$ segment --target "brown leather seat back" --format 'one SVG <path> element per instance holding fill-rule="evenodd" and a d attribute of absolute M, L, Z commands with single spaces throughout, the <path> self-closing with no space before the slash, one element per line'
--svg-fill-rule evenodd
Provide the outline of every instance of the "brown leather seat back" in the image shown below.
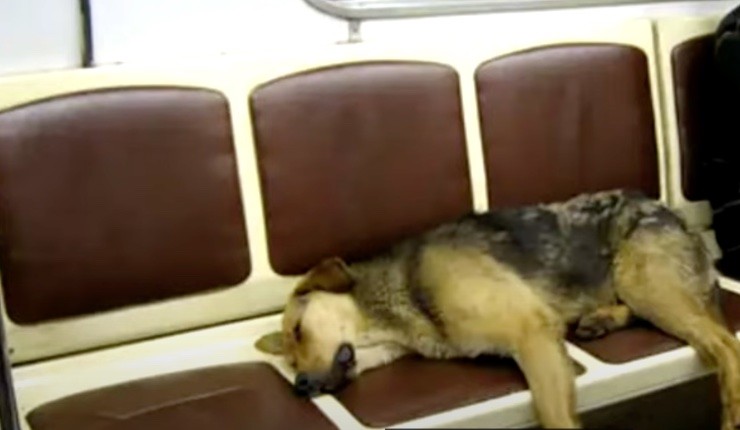
<path fill-rule="evenodd" d="M 275 80 L 256 89 L 251 96 L 254 133 L 263 191 L 271 266 L 280 274 L 300 274 L 324 257 L 338 255 L 352 259 L 377 251 L 397 240 L 458 216 L 472 209 L 472 202 L 457 73 L 451 67 L 433 63 L 401 61 L 397 62 L 363 62 L 307 71 Z"/>
<path fill-rule="evenodd" d="M 0 112 L 0 269 L 7 312 L 14 324 L 31 324 L 94 313 L 240 284 L 249 274 L 251 268 L 229 116 L 225 98 L 215 91 L 170 87 L 104 89 L 71 94 L 38 101 Z"/>
<path fill-rule="evenodd" d="M 642 50 L 625 45 L 607 44 L 570 44 L 541 47 L 497 58 L 480 65 L 475 76 L 478 95 L 490 207 L 497 207 L 551 201 L 568 198 L 576 194 L 614 188 L 629 188 L 641 190 L 654 197 L 659 197 L 659 174 L 655 124 L 647 58 Z"/>

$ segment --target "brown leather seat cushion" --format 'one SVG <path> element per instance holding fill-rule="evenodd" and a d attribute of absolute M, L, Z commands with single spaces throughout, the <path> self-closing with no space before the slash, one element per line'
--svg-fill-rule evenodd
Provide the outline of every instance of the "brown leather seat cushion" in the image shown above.
<path fill-rule="evenodd" d="M 510 393 L 526 390 L 527 385 L 523 375 L 513 360 L 494 357 L 486 357 L 474 360 L 431 360 L 415 357 L 407 357 L 391 364 L 368 372 L 349 385 L 337 395 L 338 400 L 365 425 L 380 428 L 460 407 L 503 396 Z M 584 369 L 576 363 L 577 374 L 582 374 Z"/>
<path fill-rule="evenodd" d="M 218 366 L 139 380 L 75 395 L 40 406 L 28 414 L 28 421 L 33 430 L 165 430 L 169 429 L 186 430 L 216 429 L 221 430 L 266 430 L 303 429 L 323 430 L 336 428 L 312 403 L 294 396 L 288 382 L 266 363 L 253 362 L 233 365 Z"/>
<path fill-rule="evenodd" d="M 640 321 L 635 326 L 612 333 L 600 339 L 585 341 L 578 340 L 571 333 L 570 340 L 575 344 L 593 355 L 606 362 L 618 364 L 646 357 L 682 347 L 685 343 L 659 330 L 647 322 Z M 722 290 L 723 311 L 728 325 L 734 332 L 740 330 L 740 295 Z"/>

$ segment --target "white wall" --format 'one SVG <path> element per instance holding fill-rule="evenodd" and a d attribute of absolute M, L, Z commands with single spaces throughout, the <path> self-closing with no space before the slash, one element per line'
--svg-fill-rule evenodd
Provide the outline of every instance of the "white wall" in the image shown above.
<path fill-rule="evenodd" d="M 0 74 L 13 74 L 26 72 L 61 68 L 76 67 L 81 64 L 81 44 L 80 17 L 77 0 L 0 0 Z"/>
<path fill-rule="evenodd" d="M 304 44 L 331 44 L 346 37 L 347 24 L 315 10 L 301 0 L 93 0 L 92 4 L 96 59 L 97 64 L 131 61 L 165 60 L 174 56 L 189 56 L 218 55 L 222 53 L 246 53 L 256 49 L 278 49 L 289 46 L 294 48 Z"/>
<path fill-rule="evenodd" d="M 646 4 L 539 11 L 501 13 L 390 20 L 364 22 L 361 28 L 362 40 L 382 42 L 404 39 L 413 42 L 433 43 L 438 40 L 461 39 L 472 37 L 485 37 L 489 34 L 498 37 L 505 32 L 533 32 L 541 28 L 554 27 L 566 27 L 570 25 L 594 25 L 632 18 L 639 18 L 681 15 L 723 14 L 740 4 L 739 0 L 703 0 L 701 1 L 681 1 Z"/>
<path fill-rule="evenodd" d="M 310 7 L 302 0 L 92 0 L 94 41 L 96 64 L 149 61 L 165 61 L 170 58 L 245 53 L 257 50 L 298 49 L 302 46 L 332 44 L 347 39 L 347 25 L 344 21 L 327 16 Z M 400 40 L 412 43 L 434 43 L 438 41 L 501 34 L 502 29 L 509 31 L 527 31 L 544 26 L 567 26 L 572 23 L 590 22 L 598 26 L 600 22 L 633 17 L 653 17 L 667 15 L 724 13 L 737 4 L 738 0 L 700 0 L 640 5 L 547 11 L 473 15 L 370 21 L 362 23 L 361 32 L 363 40 L 385 43 L 396 43 Z M 76 0 L 0 0 L 0 73 L 15 73 L 80 66 L 80 24 Z"/>

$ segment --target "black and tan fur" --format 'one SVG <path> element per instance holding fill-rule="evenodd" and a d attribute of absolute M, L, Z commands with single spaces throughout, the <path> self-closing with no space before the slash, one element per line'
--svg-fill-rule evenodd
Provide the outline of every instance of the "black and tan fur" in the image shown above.
<path fill-rule="evenodd" d="M 283 354 L 298 373 L 295 386 L 305 394 L 336 390 L 350 378 L 412 352 L 431 358 L 471 357 L 494 353 L 513 357 L 521 368 L 531 389 L 536 416 L 545 428 L 578 428 L 573 369 L 565 348 L 566 327 L 572 323 L 581 337 L 597 337 L 625 326 L 636 316 L 647 320 L 667 332 L 687 341 L 707 364 L 717 368 L 724 411 L 721 430 L 731 430 L 740 420 L 740 345 L 723 324 L 716 299 L 716 282 L 712 262 L 700 238 L 688 230 L 681 218 L 660 203 L 637 194 L 619 190 L 581 195 L 564 202 L 472 214 L 401 242 L 375 257 L 348 264 L 337 258 L 326 259 L 311 270 L 297 286 L 285 308 L 282 333 L 263 336 L 256 346 L 263 351 Z"/>

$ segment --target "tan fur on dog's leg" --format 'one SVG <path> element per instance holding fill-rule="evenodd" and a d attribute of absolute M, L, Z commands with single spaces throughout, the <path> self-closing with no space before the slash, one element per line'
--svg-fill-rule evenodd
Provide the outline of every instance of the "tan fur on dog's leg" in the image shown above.
<path fill-rule="evenodd" d="M 639 316 L 646 319 L 665 331 L 684 340 L 694 347 L 705 363 L 716 368 L 720 387 L 723 409 L 722 430 L 732 430 L 740 420 L 740 357 L 737 339 L 725 328 L 719 325 L 699 293 L 705 289 L 701 283 L 706 281 L 704 274 L 696 272 L 695 256 L 681 235 L 659 235 L 646 231 L 635 233 L 631 239 L 621 247 L 616 260 L 615 277 L 617 292 L 620 298 Z"/>
<path fill-rule="evenodd" d="M 580 428 L 580 423 L 576 415 L 575 408 L 576 399 L 575 394 L 573 366 L 567 354 L 562 340 L 546 332 L 542 331 L 528 333 L 515 348 L 514 357 L 524 374 L 529 386 L 539 421 L 546 428 Z"/>
<path fill-rule="evenodd" d="M 431 247 L 423 254 L 421 283 L 435 287 L 434 303 L 443 320 L 447 338 L 460 350 L 471 356 L 481 353 L 510 353 L 518 363 L 526 377 L 532 395 L 535 412 L 544 428 L 581 428 L 575 412 L 575 383 L 573 367 L 564 348 L 565 324 L 550 306 L 534 293 L 534 289 L 512 270 L 475 249 Z"/>

